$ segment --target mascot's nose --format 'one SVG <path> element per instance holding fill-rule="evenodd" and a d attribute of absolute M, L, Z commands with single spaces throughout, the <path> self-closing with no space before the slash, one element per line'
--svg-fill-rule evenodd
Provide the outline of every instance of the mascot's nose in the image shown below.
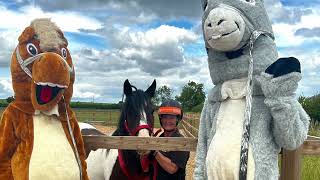
<path fill-rule="evenodd" d="M 47 49 L 46 52 L 58 52 L 58 49 L 56 48 L 50 48 L 52 49 Z"/>
<path fill-rule="evenodd" d="M 213 26 L 217 26 L 222 25 L 220 24 L 226 20 L 222 18 L 216 22 L 214 22 L 211 20 L 210 19 L 208 25 L 207 23 L 207 28 L 212 28 Z"/>

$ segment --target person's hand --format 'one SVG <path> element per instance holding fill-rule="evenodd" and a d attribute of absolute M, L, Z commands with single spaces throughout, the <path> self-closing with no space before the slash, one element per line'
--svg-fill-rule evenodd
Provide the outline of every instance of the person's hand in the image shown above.
<path fill-rule="evenodd" d="M 148 156 L 148 159 L 151 160 L 155 159 L 156 154 L 160 151 L 153 150 L 151 151 L 150 152 Z"/>

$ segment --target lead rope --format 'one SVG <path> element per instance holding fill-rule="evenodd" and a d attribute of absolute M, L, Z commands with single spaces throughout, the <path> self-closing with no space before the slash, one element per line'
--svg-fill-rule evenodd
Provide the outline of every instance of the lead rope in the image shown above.
<path fill-rule="evenodd" d="M 264 34 L 272 38 L 269 33 L 262 31 L 257 30 L 252 33 L 252 34 L 250 38 L 249 45 L 249 62 L 248 77 L 246 89 L 247 92 L 246 97 L 246 102 L 244 120 L 242 137 L 241 144 L 240 161 L 239 176 L 239 180 L 247 180 L 248 156 L 249 144 L 250 134 L 250 126 L 251 116 L 252 104 L 252 100 L 253 80 L 252 82 L 253 76 L 253 58 L 252 53 L 255 41 L 256 41 L 258 37 L 262 34 Z"/>
<path fill-rule="evenodd" d="M 64 100 L 65 111 L 67 119 L 68 128 L 72 141 L 75 152 L 76 158 L 78 164 L 80 175 L 80 180 L 84 179 L 82 177 L 82 167 L 81 162 L 78 151 L 75 140 L 73 132 L 71 126 L 68 114 L 66 105 L 65 101 L 64 96 L 62 96 L 63 102 Z"/>

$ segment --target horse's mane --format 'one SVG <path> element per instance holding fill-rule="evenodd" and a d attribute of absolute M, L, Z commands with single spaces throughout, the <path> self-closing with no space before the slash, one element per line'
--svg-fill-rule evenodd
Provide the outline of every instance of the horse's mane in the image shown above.
<path fill-rule="evenodd" d="M 145 108 L 145 105 L 147 109 L 152 107 L 147 107 L 150 106 L 151 106 L 151 101 L 147 94 L 144 94 L 146 93 L 142 90 L 138 89 L 137 90 L 132 92 L 133 93 L 125 98 L 125 102 L 122 104 L 120 117 L 117 130 L 118 132 L 115 134 L 113 135 L 128 135 L 128 134 L 125 129 L 124 123 L 128 115 L 129 116 L 130 116 L 138 118 L 140 117 L 140 110 Z"/>

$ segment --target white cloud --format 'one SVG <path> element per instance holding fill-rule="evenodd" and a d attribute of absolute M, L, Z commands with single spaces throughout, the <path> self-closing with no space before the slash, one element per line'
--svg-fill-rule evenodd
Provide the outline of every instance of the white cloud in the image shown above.
<path fill-rule="evenodd" d="M 0 79 L 0 98 L 6 98 L 10 96 L 13 96 L 13 92 L 12 85 L 11 81 L 7 79 Z"/>
<path fill-rule="evenodd" d="M 77 83 L 74 85 L 74 89 L 73 96 L 75 98 L 82 98 L 84 99 L 97 98 L 101 97 L 101 95 L 92 91 L 95 88 L 93 84 L 83 83 Z"/>
<path fill-rule="evenodd" d="M 308 39 L 302 36 L 296 36 L 295 33 L 298 30 L 302 28 L 306 28 L 310 29 L 318 27 L 320 27 L 320 21 L 317 19 L 320 19 L 320 12 L 313 9 L 313 13 L 307 15 L 301 16 L 301 21 L 295 24 L 279 23 L 277 23 L 273 24 L 273 29 L 275 34 L 277 46 L 280 47 L 284 47 L 299 46 Z"/>
<path fill-rule="evenodd" d="M 94 30 L 98 29 L 102 27 L 102 23 L 95 19 L 84 15 L 77 12 L 67 11 L 68 12 L 62 11 L 53 12 L 47 13 L 49 12 L 44 12 L 41 8 L 32 6 L 25 6 L 21 7 L 18 11 L 16 10 L 12 10 L 8 9 L 3 6 L 0 6 L 0 17 L 5 17 L 5 20 L 1 20 L 0 28 L 7 29 L 13 31 L 21 31 L 30 24 L 31 21 L 36 18 L 52 18 L 52 21 L 56 23 L 63 31 L 75 32 L 79 32 L 79 29 L 90 29 Z"/>
<path fill-rule="evenodd" d="M 74 47 L 71 52 L 74 60 L 76 71 L 76 81 L 74 87 L 74 100 L 89 101 L 93 100 L 101 102 L 116 102 L 121 101 L 123 81 L 128 78 L 132 84 L 141 89 L 145 89 L 152 83 L 153 79 L 157 79 L 157 86 L 167 85 L 174 90 L 174 95 L 179 94 L 183 86 L 190 80 L 204 84 L 206 92 L 213 86 L 209 72 L 205 53 L 194 54 L 186 49 L 189 45 L 202 42 L 201 16 L 200 1 L 196 2 L 192 0 L 183 2 L 181 8 L 179 3 L 171 1 L 174 5 L 168 7 L 169 1 L 147 1 L 133 1 L 127 4 L 123 1 L 112 2 L 108 0 L 107 5 L 102 6 L 100 1 L 85 1 L 85 5 L 72 2 L 67 2 L 68 7 L 62 11 L 61 8 L 65 6 L 64 1 L 59 1 L 60 5 L 56 6 L 43 5 L 41 7 L 24 6 L 16 10 L 6 9 L 0 2 L 0 17 L 6 17 L 0 24 L 0 65 L 8 66 L 6 59 L 10 60 L 11 53 L 17 42 L 18 37 L 21 32 L 34 18 L 43 17 L 50 17 L 63 31 L 74 32 L 84 32 L 95 33 L 106 38 L 108 48 L 100 50 L 83 46 L 86 44 L 76 43 L 69 40 L 70 47 Z M 282 5 L 279 0 L 265 0 L 269 16 L 274 22 L 273 27 L 276 37 L 277 47 L 285 47 L 292 50 L 281 50 L 280 56 L 295 56 L 302 62 L 303 78 L 297 94 L 313 95 L 320 86 L 317 76 L 320 69 L 320 52 L 316 50 L 297 50 L 307 39 L 301 36 L 296 36 L 295 33 L 298 29 L 320 27 L 320 12 L 316 7 L 310 11 L 305 9 L 297 10 Z M 182 17 L 187 17 L 194 25 L 191 30 L 166 25 L 162 25 L 151 29 L 146 27 L 156 19 L 156 24 L 163 21 L 176 20 Z M 9 80 L 0 79 L 0 99 L 12 95 L 12 90 L 8 89 L 11 85 Z M 82 11 L 85 6 L 91 6 L 88 10 Z M 140 29 L 139 25 L 146 26 Z M 109 8 L 106 12 L 101 10 Z M 95 8 L 99 12 L 94 12 Z M 55 10 L 49 12 L 46 10 Z"/>

